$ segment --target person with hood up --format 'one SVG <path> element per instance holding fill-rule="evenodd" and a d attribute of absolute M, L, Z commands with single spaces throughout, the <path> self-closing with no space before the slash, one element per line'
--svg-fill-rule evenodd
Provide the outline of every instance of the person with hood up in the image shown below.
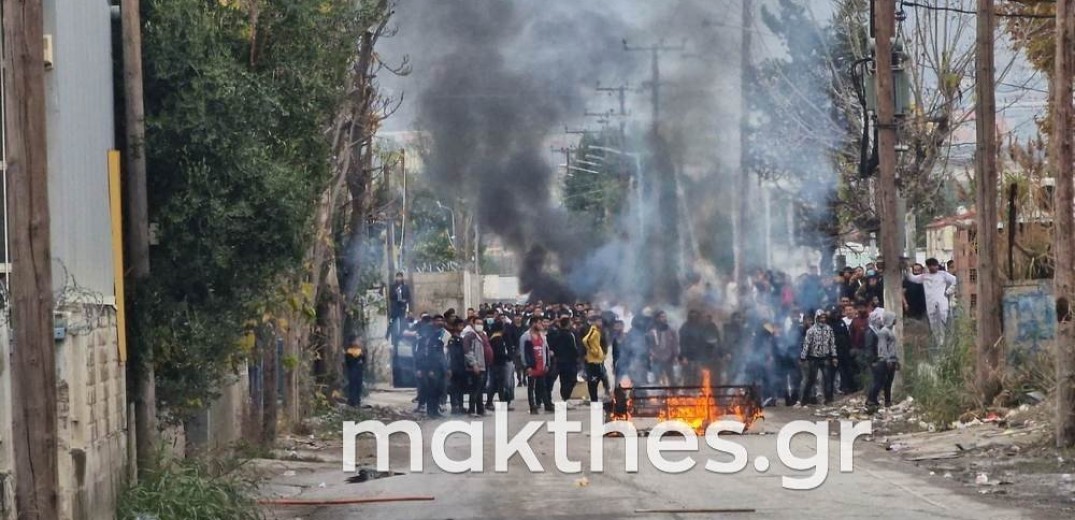
<path fill-rule="evenodd" d="M 867 342 L 872 359 L 871 369 L 873 377 L 873 381 L 866 403 L 868 407 L 879 407 L 878 398 L 883 390 L 886 408 L 891 406 L 891 391 L 895 373 L 899 368 L 899 359 L 897 353 L 897 338 L 894 331 L 897 316 L 892 312 L 885 312 L 882 320 L 875 317 L 871 319 Z"/>
<path fill-rule="evenodd" d="M 835 338 L 832 328 L 827 324 L 828 316 L 824 310 L 818 310 L 815 314 L 815 323 L 806 332 L 800 354 L 800 364 L 803 371 L 802 382 L 800 390 L 800 401 L 795 406 L 800 407 L 810 403 L 814 399 L 818 370 L 822 371 L 824 379 L 823 383 L 825 404 L 830 404 L 833 398 L 831 381 L 837 361 Z"/>

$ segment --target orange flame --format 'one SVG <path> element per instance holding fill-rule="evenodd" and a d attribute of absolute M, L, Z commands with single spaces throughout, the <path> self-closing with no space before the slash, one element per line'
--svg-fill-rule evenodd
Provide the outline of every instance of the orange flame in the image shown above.
<path fill-rule="evenodd" d="M 713 394 L 711 379 L 711 373 L 709 369 L 701 370 L 702 377 L 701 394 L 694 396 L 671 396 L 666 399 L 664 409 L 659 412 L 658 419 L 664 421 L 678 420 L 685 423 L 699 434 L 702 435 L 710 424 L 723 418 L 731 416 L 744 423 L 748 429 L 754 421 L 762 416 L 762 411 L 746 401 L 750 398 L 745 395 L 735 396 L 732 403 L 724 407 L 720 406 Z"/>

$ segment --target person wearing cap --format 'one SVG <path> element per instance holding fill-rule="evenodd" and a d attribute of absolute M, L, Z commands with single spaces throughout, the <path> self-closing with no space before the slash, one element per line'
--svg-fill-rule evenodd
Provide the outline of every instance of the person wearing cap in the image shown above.
<path fill-rule="evenodd" d="M 815 314 L 815 323 L 807 330 L 800 353 L 800 364 L 804 372 L 800 389 L 800 400 L 795 407 L 800 407 L 810 403 L 814 398 L 818 370 L 822 371 L 824 380 L 823 384 L 825 404 L 829 404 L 833 401 L 832 382 L 834 369 L 837 365 L 837 354 L 835 342 L 835 336 L 831 327 L 827 324 L 828 316 L 824 310 L 818 310 Z"/>

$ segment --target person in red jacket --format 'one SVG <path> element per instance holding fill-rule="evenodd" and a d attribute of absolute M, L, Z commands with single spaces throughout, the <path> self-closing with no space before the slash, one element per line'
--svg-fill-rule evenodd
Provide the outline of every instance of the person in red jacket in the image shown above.
<path fill-rule="evenodd" d="M 546 376 L 549 371 L 550 355 L 544 331 L 543 319 L 536 317 L 531 320 L 530 332 L 523 342 L 523 361 L 528 381 L 528 398 L 531 414 L 537 414 L 540 407 L 544 406 L 545 411 L 550 412 L 554 410 L 546 384 Z"/>

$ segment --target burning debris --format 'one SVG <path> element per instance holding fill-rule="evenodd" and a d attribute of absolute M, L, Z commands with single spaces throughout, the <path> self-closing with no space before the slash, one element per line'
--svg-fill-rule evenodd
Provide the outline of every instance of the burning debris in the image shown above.
<path fill-rule="evenodd" d="M 635 386 L 629 377 L 622 378 L 605 407 L 607 421 L 632 421 L 637 418 L 654 418 L 660 421 L 682 421 L 700 435 L 704 435 L 706 429 L 709 425 L 722 419 L 731 418 L 743 423 L 745 431 L 756 421 L 764 418 L 759 389 L 751 385 L 712 385 L 710 369 L 703 369 L 701 373 L 702 383 L 698 386 Z"/>

